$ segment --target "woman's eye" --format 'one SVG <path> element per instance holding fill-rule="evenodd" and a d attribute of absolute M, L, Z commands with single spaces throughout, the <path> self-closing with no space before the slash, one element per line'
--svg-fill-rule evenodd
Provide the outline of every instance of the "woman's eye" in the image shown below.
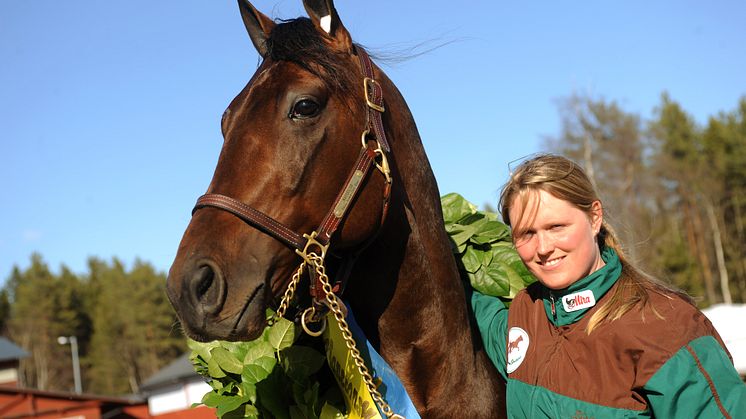
<path fill-rule="evenodd" d="M 320 108 L 319 104 L 311 99 L 302 99 L 297 102 L 294 105 L 289 116 L 292 119 L 298 119 L 309 118 L 317 115 Z"/>
<path fill-rule="evenodd" d="M 514 239 L 516 240 L 525 241 L 530 240 L 533 236 L 533 231 L 521 231 L 514 235 Z"/>

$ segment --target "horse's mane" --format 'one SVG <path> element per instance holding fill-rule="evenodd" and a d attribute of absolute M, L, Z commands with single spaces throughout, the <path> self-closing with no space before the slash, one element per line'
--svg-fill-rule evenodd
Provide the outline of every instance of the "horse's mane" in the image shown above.
<path fill-rule="evenodd" d="M 334 91 L 346 91 L 351 85 L 349 71 L 342 66 L 345 61 L 342 54 L 334 51 L 329 48 L 310 19 L 302 17 L 288 20 L 280 20 L 278 25 L 274 27 L 265 44 L 267 51 L 267 56 L 276 61 L 288 61 L 296 64 L 320 78 Z"/>

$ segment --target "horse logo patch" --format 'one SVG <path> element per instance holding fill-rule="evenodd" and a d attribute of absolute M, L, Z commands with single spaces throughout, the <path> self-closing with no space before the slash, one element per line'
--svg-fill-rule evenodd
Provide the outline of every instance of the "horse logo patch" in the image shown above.
<path fill-rule="evenodd" d="M 514 372 L 521 364 L 525 358 L 529 345 L 529 336 L 524 329 L 517 327 L 513 327 L 509 329 L 508 337 L 508 341 L 506 357 L 507 359 L 507 366 L 506 370 L 508 374 Z"/>

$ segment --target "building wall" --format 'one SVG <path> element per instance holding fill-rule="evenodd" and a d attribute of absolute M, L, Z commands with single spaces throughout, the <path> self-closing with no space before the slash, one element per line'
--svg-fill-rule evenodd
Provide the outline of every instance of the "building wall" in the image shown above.
<path fill-rule="evenodd" d="M 151 417 L 148 412 L 147 403 L 133 403 L 123 400 L 105 399 L 93 397 L 89 398 L 84 395 L 77 395 L 20 389 L 5 389 L 0 392 L 0 418 L 27 419 L 100 419 L 104 417 L 115 419 L 120 417 L 147 419 Z"/>
<path fill-rule="evenodd" d="M 170 386 L 160 388 L 148 397 L 148 403 L 150 414 L 161 419 L 161 415 L 166 415 L 173 412 L 181 412 L 182 415 L 188 412 L 195 413 L 199 416 L 190 416 L 197 418 L 197 417 L 214 418 L 215 414 L 213 409 L 202 408 L 194 409 L 190 407 L 195 403 L 200 403 L 204 394 L 211 390 L 210 386 L 200 379 L 198 380 L 175 384 Z M 173 416 L 176 417 L 188 417 L 186 416 Z"/>
<path fill-rule="evenodd" d="M 7 360 L 0 363 L 0 386 L 11 387 L 16 387 L 18 382 L 18 372 L 19 360 Z"/>
<path fill-rule="evenodd" d="M 101 419 L 100 407 L 96 403 L 45 398 L 26 393 L 19 393 L 17 394 L 0 394 L 0 417 L 5 418 L 35 418 L 42 419 L 65 418 L 88 419 Z"/>

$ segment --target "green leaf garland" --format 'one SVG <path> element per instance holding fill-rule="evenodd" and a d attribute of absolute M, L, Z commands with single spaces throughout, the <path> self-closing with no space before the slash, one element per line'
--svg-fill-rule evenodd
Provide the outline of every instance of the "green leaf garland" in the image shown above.
<path fill-rule="evenodd" d="M 452 192 L 441 199 L 446 230 L 451 240 L 452 248 L 457 257 L 462 274 L 468 278 L 473 288 L 484 294 L 502 298 L 508 303 L 520 291 L 535 280 L 520 259 L 512 244 L 509 227 L 498 220 L 497 214 L 479 210 L 460 195 Z"/>

